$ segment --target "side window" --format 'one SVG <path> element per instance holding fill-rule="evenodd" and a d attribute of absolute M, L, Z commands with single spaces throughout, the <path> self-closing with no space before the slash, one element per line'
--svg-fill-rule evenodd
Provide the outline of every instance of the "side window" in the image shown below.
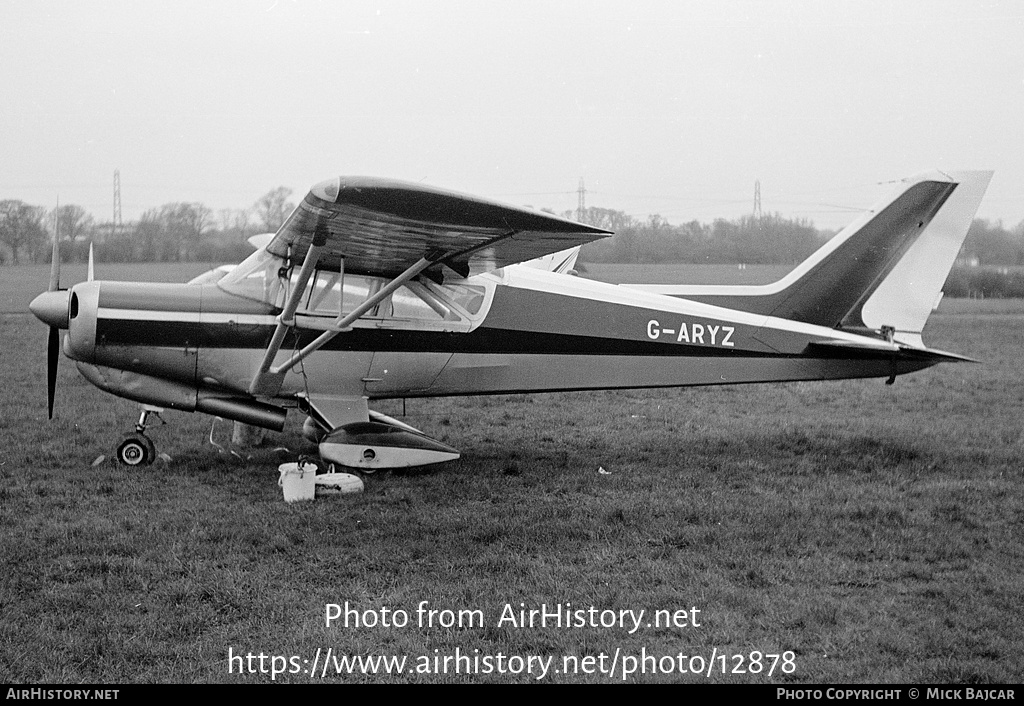
<path fill-rule="evenodd" d="M 394 293 L 390 299 L 391 307 L 391 312 L 382 311 L 381 316 L 391 316 L 398 319 L 419 320 L 442 320 L 442 316 L 426 302 L 407 287 L 402 287 Z"/>
<path fill-rule="evenodd" d="M 428 328 L 439 326 L 448 331 L 453 324 L 457 329 L 469 325 L 482 309 L 486 300 L 486 288 L 478 285 L 437 285 L 431 282 L 411 281 L 398 289 L 362 316 L 356 325 L 370 325 L 404 327 L 424 326 Z M 320 317 L 337 317 L 340 311 L 348 314 L 387 284 L 387 280 L 377 277 L 370 277 L 319 270 L 311 277 L 299 308 L 299 313 Z M 293 287 L 298 274 L 293 273 Z"/>
<path fill-rule="evenodd" d="M 452 285 L 444 288 L 451 300 L 471 315 L 476 315 L 480 310 L 484 303 L 486 291 L 482 286 L 460 285 Z"/>
<path fill-rule="evenodd" d="M 306 311 L 321 313 L 333 313 L 337 315 L 340 309 L 341 298 L 340 294 L 341 290 L 339 286 L 340 274 L 317 271 L 312 278 L 305 298 L 303 302 L 303 307 Z"/>
<path fill-rule="evenodd" d="M 321 316 L 332 316 L 337 317 L 342 306 L 344 313 L 350 312 L 381 286 L 378 279 L 345 274 L 343 284 L 341 274 L 319 270 L 310 278 L 305 295 L 300 306 L 300 312 Z M 294 286 L 297 275 L 293 273 L 292 282 Z"/>
<path fill-rule="evenodd" d="M 478 284 L 452 284 L 440 285 L 425 279 L 409 281 L 362 316 L 357 326 L 425 327 L 449 331 L 470 330 L 481 319 L 484 308 L 488 306 L 489 288 Z M 340 312 L 348 314 L 387 284 L 386 278 L 346 274 L 318 269 L 310 278 L 298 306 L 297 313 L 320 318 L 337 318 Z M 265 251 L 256 252 L 218 281 L 218 286 L 230 293 L 283 307 L 289 290 L 298 283 L 299 270 L 293 268 L 290 286 L 284 286 L 280 277 L 283 260 Z"/>

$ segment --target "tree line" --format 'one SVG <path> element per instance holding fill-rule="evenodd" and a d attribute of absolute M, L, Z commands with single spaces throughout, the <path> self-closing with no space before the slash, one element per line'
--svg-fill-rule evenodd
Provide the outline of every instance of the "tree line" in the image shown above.
<path fill-rule="evenodd" d="M 60 232 L 63 257 L 69 261 L 86 259 L 90 242 L 96 242 L 96 255 L 101 262 L 240 261 L 252 251 L 246 239 L 254 233 L 276 231 L 293 208 L 290 188 L 279 187 L 266 192 L 247 209 L 214 211 L 200 202 L 175 202 L 145 211 L 136 221 L 116 227 L 112 224 L 96 222 L 80 205 L 66 205 L 50 210 L 15 200 L 0 200 L 0 263 L 48 262 L 53 232 Z M 776 213 L 757 218 L 749 215 L 734 219 L 716 219 L 709 224 L 694 220 L 675 226 L 657 214 L 641 219 L 617 210 L 589 206 L 581 215 L 568 210 L 561 215 L 615 232 L 614 236 L 583 246 L 580 262 L 614 263 L 796 264 L 806 258 L 834 233 L 816 229 L 809 220 L 786 218 Z M 961 253 L 961 260 L 973 265 L 1024 267 L 1024 222 L 1009 230 L 1000 222 L 974 219 Z"/>
<path fill-rule="evenodd" d="M 693 221 L 679 225 L 670 224 L 657 214 L 640 220 L 619 211 L 597 208 L 586 208 L 582 221 L 616 232 L 612 237 L 586 245 L 581 252 L 580 260 L 598 263 L 783 264 L 796 264 L 804 260 L 836 232 L 816 229 L 809 220 L 786 218 L 776 213 L 757 218 L 749 215 L 730 220 L 717 218 L 711 224 Z M 1013 229 L 1006 229 L 1001 222 L 974 218 L 960 254 L 960 260 L 970 265 L 1024 267 L 1024 220 Z M 574 212 L 564 212 L 564 216 L 573 218 Z"/>
<path fill-rule="evenodd" d="M 801 219 L 787 219 L 778 214 L 768 214 L 760 218 L 745 216 L 733 220 L 717 219 L 709 224 L 694 220 L 680 225 L 672 225 L 659 215 L 653 215 L 641 220 L 619 211 L 597 208 L 586 208 L 582 220 L 591 225 L 615 231 L 615 236 L 586 245 L 581 251 L 580 258 L 583 262 L 610 263 L 796 264 L 813 252 L 833 233 L 816 230 L 811 222 Z"/>
<path fill-rule="evenodd" d="M 267 192 L 245 210 L 223 209 L 217 212 L 199 202 L 174 202 L 147 210 L 135 221 L 117 226 L 110 222 L 97 222 L 83 207 L 72 204 L 60 206 L 50 210 L 15 200 L 0 200 L 0 264 L 49 262 L 53 233 L 60 233 L 62 259 L 69 261 L 84 261 L 88 256 L 89 244 L 94 242 L 96 258 L 101 262 L 240 261 L 252 251 L 246 239 L 256 233 L 276 231 L 295 206 L 290 200 L 291 189 L 279 187 Z"/>

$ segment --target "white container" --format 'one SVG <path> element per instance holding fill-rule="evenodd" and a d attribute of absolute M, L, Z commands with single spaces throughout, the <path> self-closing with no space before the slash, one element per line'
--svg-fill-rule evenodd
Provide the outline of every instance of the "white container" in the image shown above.
<path fill-rule="evenodd" d="M 362 479 L 353 474 L 341 472 L 332 472 L 316 476 L 316 491 L 318 495 L 344 494 L 359 493 L 364 491 L 364 485 Z"/>
<path fill-rule="evenodd" d="M 289 503 L 300 501 L 313 500 L 315 496 L 316 466 L 311 464 L 286 463 L 279 466 L 279 484 L 283 490 L 284 500 Z"/>

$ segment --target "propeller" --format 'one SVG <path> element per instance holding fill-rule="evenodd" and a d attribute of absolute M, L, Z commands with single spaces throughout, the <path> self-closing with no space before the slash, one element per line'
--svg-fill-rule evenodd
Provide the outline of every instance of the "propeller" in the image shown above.
<path fill-rule="evenodd" d="M 47 396 L 48 418 L 52 420 L 55 395 L 58 362 L 59 358 L 59 328 L 51 326 L 49 329 L 47 355 Z"/>
<path fill-rule="evenodd" d="M 58 364 L 60 355 L 60 330 L 69 328 L 70 316 L 69 307 L 71 295 L 67 290 L 60 290 L 60 270 L 59 231 L 54 238 L 49 286 L 47 291 L 37 296 L 30 304 L 30 309 L 34 315 L 49 326 L 47 345 L 47 396 L 48 418 L 52 420 L 55 394 Z M 94 281 L 94 257 L 92 244 L 90 244 L 88 267 L 88 281 Z"/>
<path fill-rule="evenodd" d="M 55 394 L 60 342 L 59 330 L 57 326 L 51 325 L 49 328 L 47 354 L 47 395 L 48 419 L 52 419 Z M 60 263 L 59 242 L 59 229 L 55 231 L 52 249 L 50 281 L 49 282 L 48 292 L 59 292 Z"/>
<path fill-rule="evenodd" d="M 60 273 L 59 233 L 55 233 L 53 245 L 51 269 L 48 290 L 35 298 L 30 305 L 30 309 L 35 316 L 45 323 L 50 324 L 47 344 L 47 390 L 48 418 L 52 419 L 60 348 L 60 329 L 66 329 L 69 325 L 69 295 L 59 287 Z"/>

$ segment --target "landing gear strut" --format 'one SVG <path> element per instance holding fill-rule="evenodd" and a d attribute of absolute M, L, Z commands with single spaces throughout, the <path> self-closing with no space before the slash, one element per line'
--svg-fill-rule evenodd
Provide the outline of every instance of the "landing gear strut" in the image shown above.
<path fill-rule="evenodd" d="M 129 435 L 119 444 L 116 454 L 117 459 L 120 464 L 134 467 L 152 464 L 156 456 L 155 446 L 145 433 L 150 414 L 155 414 L 159 419 L 162 409 L 144 405 L 138 421 L 135 426 L 135 432 Z"/>

